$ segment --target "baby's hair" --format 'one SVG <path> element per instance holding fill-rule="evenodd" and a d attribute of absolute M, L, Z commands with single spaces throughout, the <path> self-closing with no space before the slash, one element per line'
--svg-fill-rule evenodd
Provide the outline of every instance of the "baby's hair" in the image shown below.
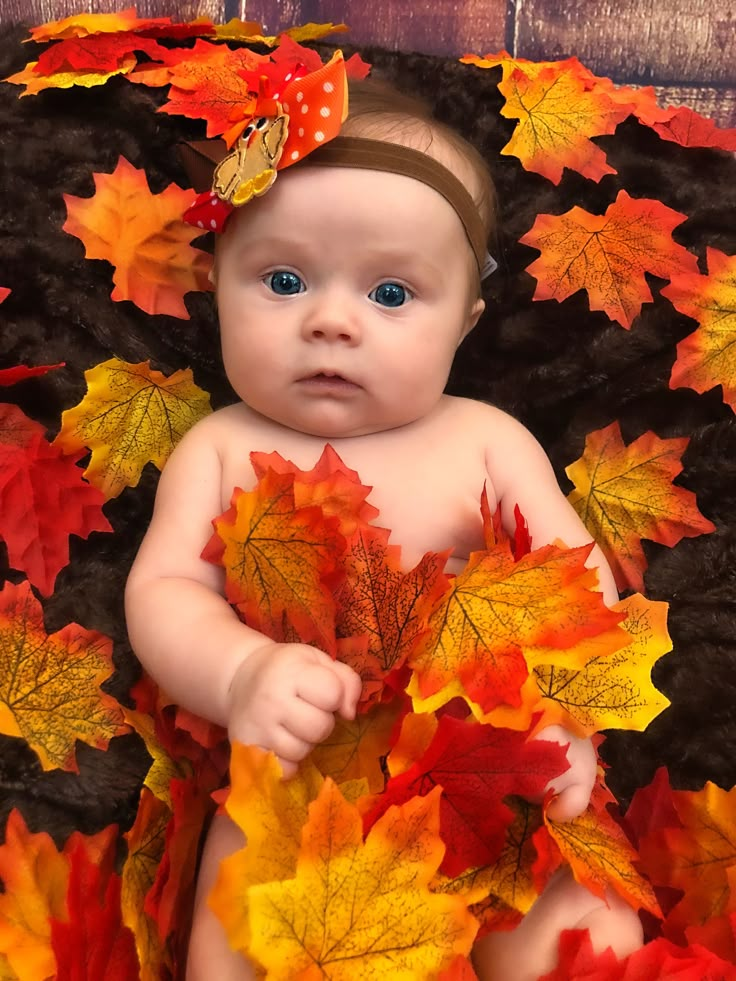
<path fill-rule="evenodd" d="M 451 168 L 459 160 L 468 166 L 470 173 L 457 175 L 466 186 L 476 205 L 485 229 L 487 242 L 494 235 L 496 220 L 496 191 L 490 171 L 480 152 L 455 130 L 433 117 L 430 106 L 420 97 L 403 93 L 381 79 L 370 78 L 363 80 L 349 80 L 349 114 L 341 129 L 341 135 L 378 139 L 411 147 L 424 153 Z M 449 147 L 450 160 L 446 151 Z"/>

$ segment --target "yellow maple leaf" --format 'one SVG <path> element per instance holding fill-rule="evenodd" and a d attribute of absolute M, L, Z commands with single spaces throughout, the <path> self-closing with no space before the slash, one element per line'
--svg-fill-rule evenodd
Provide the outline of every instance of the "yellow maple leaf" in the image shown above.
<path fill-rule="evenodd" d="M 130 300 L 147 313 L 161 314 L 190 319 L 182 298 L 188 291 L 207 291 L 213 288 L 208 276 L 212 267 L 212 257 L 188 244 L 201 232 L 182 220 L 183 213 L 192 204 L 192 192 L 171 184 L 157 195 L 150 192 L 144 170 L 135 169 L 122 155 L 112 174 L 93 173 L 96 191 L 90 199 L 63 194 L 68 214 L 63 230 L 83 241 L 87 259 L 105 259 L 114 266 L 112 300 Z"/>
<path fill-rule="evenodd" d="M 50 836 L 46 832 L 30 833 L 17 809 L 10 812 L 5 832 L 5 841 L 0 847 L 0 877 L 4 888 L 0 896 L 0 951 L 12 972 L 8 977 L 16 977 L 25 981 L 46 981 L 56 975 L 56 961 L 51 942 L 51 919 L 63 920 L 67 919 L 66 906 L 66 895 L 69 876 L 69 867 L 66 858 L 58 852 Z"/>
<path fill-rule="evenodd" d="M 365 778 L 370 793 L 378 793 L 383 789 L 385 782 L 381 761 L 390 750 L 390 738 L 398 716 L 402 709 L 401 701 L 396 699 L 389 703 L 378 703 L 367 712 L 358 714 L 355 719 L 350 721 L 337 718 L 331 734 L 311 752 L 310 758 L 319 771 L 325 776 L 329 776 L 338 784 L 354 779 Z"/>
<path fill-rule="evenodd" d="M 226 804 L 227 813 L 245 834 L 248 845 L 221 862 L 218 879 L 210 895 L 210 905 L 224 926 L 232 948 L 246 952 L 250 941 L 248 921 L 249 888 L 253 885 L 292 877 L 295 873 L 302 829 L 307 819 L 309 805 L 316 797 L 323 781 L 322 775 L 308 761 L 302 764 L 297 776 L 287 781 L 281 780 L 281 769 L 274 755 L 254 747 L 246 747 L 236 743 L 232 747 L 230 792 Z"/>
<path fill-rule="evenodd" d="M 161 744 L 156 734 L 154 720 L 151 715 L 123 707 L 124 719 L 143 740 L 147 750 L 152 759 L 152 763 L 145 777 L 144 786 L 156 797 L 169 808 L 173 807 L 171 795 L 171 780 L 182 779 L 191 775 L 191 767 L 182 759 L 174 760 Z"/>
<path fill-rule="evenodd" d="M 579 668 L 593 656 L 620 648 L 629 638 L 618 625 L 621 617 L 606 608 L 596 587 L 596 574 L 584 565 L 590 550 L 587 546 L 568 550 L 551 544 L 530 553 L 515 562 L 508 543 L 471 556 L 466 568 L 452 581 L 451 588 L 437 603 L 429 619 L 429 629 L 409 658 L 414 672 L 407 690 L 414 700 L 414 711 L 432 711 L 456 696 L 465 697 L 480 716 L 504 705 L 514 709 L 523 704 L 530 668 L 549 659 Z"/>
<path fill-rule="evenodd" d="M 24 69 L 4 80 L 13 84 L 25 85 L 24 91 L 20 93 L 20 97 L 35 95 L 44 90 L 54 88 L 64 89 L 79 86 L 90 88 L 105 84 L 112 76 L 129 74 L 135 67 L 138 61 L 135 55 L 131 53 L 123 58 L 120 65 L 111 71 L 103 72 L 78 71 L 70 70 L 55 73 L 48 75 L 42 75 L 35 72 L 36 61 L 28 63 Z"/>
<path fill-rule="evenodd" d="M 518 63 L 498 87 L 507 100 L 500 115 L 520 120 L 510 140 L 500 153 L 518 157 L 525 169 L 541 174 L 558 185 L 564 166 L 574 170 L 594 181 L 616 171 L 606 161 L 605 153 L 591 141 L 590 137 L 610 134 L 629 113 L 630 107 L 616 102 L 600 89 L 591 90 L 569 62 L 529 69 Z"/>
<path fill-rule="evenodd" d="M 87 393 L 79 404 L 63 413 L 61 429 L 54 442 L 69 454 L 86 447 L 93 453 L 84 477 L 109 499 L 118 495 L 126 486 L 137 486 L 145 463 L 151 462 L 161 469 L 178 441 L 193 424 L 211 411 L 208 394 L 194 384 L 190 368 L 181 370 L 168 377 L 150 367 L 149 363 L 132 364 L 113 358 L 86 371 Z"/>
<path fill-rule="evenodd" d="M 575 486 L 568 499 L 604 552 L 614 574 L 619 591 L 628 588 L 644 591 L 643 575 L 647 564 L 640 540 L 644 538 L 672 547 L 684 537 L 692 537 L 713 531 L 715 526 L 698 511 L 694 493 L 671 482 L 682 470 L 681 457 L 689 442 L 688 438 L 659 439 L 652 431 L 645 433 L 628 446 L 623 443 L 618 421 L 587 435 L 583 456 L 565 469 L 566 473 Z"/>
<path fill-rule="evenodd" d="M 250 39 L 272 47 L 278 44 L 282 36 L 286 35 L 298 43 L 317 40 L 332 33 L 344 33 L 350 29 L 343 23 L 335 24 L 331 23 L 321 23 L 307 22 L 309 23 L 288 28 L 277 35 L 255 35 Z"/>
<path fill-rule="evenodd" d="M 648 600 L 640 594 L 636 594 L 615 605 L 614 609 L 626 613 L 622 626 L 630 636 L 631 642 L 620 650 L 591 660 L 579 671 L 547 664 L 539 666 L 534 671 L 542 696 L 540 707 L 544 713 L 540 726 L 560 724 L 584 737 L 609 728 L 644 731 L 651 721 L 670 704 L 668 699 L 652 685 L 650 674 L 654 663 L 673 648 L 667 629 L 667 603 Z"/>
<path fill-rule="evenodd" d="M 145 787 L 142 791 L 135 822 L 131 829 L 124 835 L 128 848 L 128 853 L 122 869 L 121 906 L 123 923 L 133 932 L 141 970 L 140 981 L 158 981 L 161 976 L 160 968 L 164 959 L 164 953 L 156 924 L 144 909 L 145 899 L 155 880 L 159 866 L 164 854 L 166 832 L 171 816 L 171 808 Z"/>
<path fill-rule="evenodd" d="M 710 247 L 707 251 L 708 274 L 704 277 L 696 272 L 675 276 L 667 287 L 662 290 L 662 295 L 668 298 L 679 311 L 696 320 L 701 326 L 677 344 L 677 357 L 673 366 L 669 384 L 670 388 L 687 387 L 701 393 L 721 384 L 724 399 L 736 412 L 736 256 L 730 256 Z"/>
<path fill-rule="evenodd" d="M 363 843 L 361 818 L 356 808 L 345 801 L 333 781 L 327 779 L 311 808 L 304 829 L 295 878 L 287 881 L 265 883 L 249 889 L 252 932 L 251 955 L 268 970 L 268 977 L 280 981 L 329 976 L 334 981 L 363 981 L 384 976 L 404 980 L 435 976 L 457 956 L 468 954 L 478 926 L 461 897 L 431 893 L 429 886 L 445 851 L 439 836 L 439 788 L 400 807 L 391 807 L 373 827 Z"/>
<path fill-rule="evenodd" d="M 112 674 L 112 642 L 101 634 L 72 623 L 48 636 L 44 627 L 42 608 L 26 582 L 16 586 L 8 583 L 0 593 L 0 732 L 24 738 L 36 753 L 44 769 L 61 768 L 76 771 L 75 744 L 78 739 L 98 748 L 105 748 L 110 738 L 127 731 L 118 703 L 98 686 Z"/>

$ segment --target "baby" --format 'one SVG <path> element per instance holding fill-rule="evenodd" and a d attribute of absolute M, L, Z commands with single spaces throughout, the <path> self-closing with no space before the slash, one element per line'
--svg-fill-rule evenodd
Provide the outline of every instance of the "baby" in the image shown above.
<path fill-rule="evenodd" d="M 525 428 L 496 407 L 443 394 L 455 351 L 483 313 L 480 278 L 489 267 L 486 245 L 493 227 L 493 186 L 481 156 L 457 134 L 432 119 L 416 101 L 379 86 L 351 84 L 350 109 L 338 136 L 273 178 L 237 191 L 245 203 L 231 214 L 216 250 L 215 276 L 224 366 L 240 401 L 203 419 L 182 439 L 161 476 L 154 515 L 127 583 L 126 602 L 130 640 L 143 665 L 177 703 L 227 728 L 230 739 L 274 751 L 288 779 L 313 747 L 331 733 L 336 714 L 353 719 L 362 685 L 352 669 L 307 644 L 276 643 L 242 623 L 225 600 L 223 570 L 199 558 L 212 533 L 211 519 L 228 508 L 234 487 L 254 488 L 249 452 L 274 450 L 306 471 L 314 465 L 328 441 L 371 490 L 371 500 L 410 569 L 428 551 L 454 550 L 446 570 L 459 572 L 472 551 L 484 548 L 478 498 L 485 483 L 492 512 L 498 505 L 505 527 L 513 532 L 516 505 L 526 517 L 534 548 L 561 538 L 570 547 L 590 542 L 591 538 L 561 493 L 544 452 Z M 612 893 L 605 903 L 564 874 L 557 875 L 516 930 L 492 934 L 476 944 L 472 960 L 481 979 L 534 980 L 555 966 L 560 930 L 589 927 L 596 950 L 611 946 L 622 957 L 642 943 L 638 916 Z M 209 833 L 202 860 L 187 971 L 189 981 L 252 978 L 255 970 L 229 947 L 223 929 L 205 903 L 221 859 L 244 844 L 241 832 L 226 816 L 217 816 Z M 569 770 L 554 781 L 550 817 L 569 820 L 587 808 L 597 764 L 591 744 L 553 726 L 539 736 L 568 746 Z M 618 600 L 611 572 L 597 547 L 588 562 L 598 568 L 601 590 L 608 605 Z M 235 187 L 240 158 L 233 158 L 217 170 Z M 267 168 L 278 160 L 274 142 L 262 137 Z"/>

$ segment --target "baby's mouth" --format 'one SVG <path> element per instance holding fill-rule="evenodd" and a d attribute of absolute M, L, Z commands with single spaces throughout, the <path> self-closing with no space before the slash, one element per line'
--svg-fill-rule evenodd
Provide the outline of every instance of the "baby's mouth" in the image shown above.
<path fill-rule="evenodd" d="M 336 372 L 328 370 L 323 370 L 303 377 L 301 381 L 308 384 L 327 388 L 331 387 L 336 388 L 355 388 L 359 386 L 350 379 Z"/>

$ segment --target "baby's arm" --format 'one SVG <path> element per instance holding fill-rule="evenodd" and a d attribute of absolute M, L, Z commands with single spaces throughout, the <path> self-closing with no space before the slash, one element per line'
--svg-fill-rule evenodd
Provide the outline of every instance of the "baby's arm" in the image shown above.
<path fill-rule="evenodd" d="M 221 465 L 217 447 L 218 429 L 215 415 L 196 426 L 177 447 L 160 478 L 153 518 L 133 566 L 126 587 L 126 619 L 132 647 L 147 670 L 175 702 L 213 722 L 227 727 L 231 739 L 273 750 L 280 757 L 286 777 L 294 772 L 297 763 L 332 730 L 335 712 L 352 719 L 361 688 L 356 673 L 315 648 L 300 644 L 277 644 L 242 623 L 223 597 L 224 571 L 199 557 L 212 532 L 211 520 L 222 512 Z"/>
<path fill-rule="evenodd" d="M 505 528 L 511 533 L 515 524 L 514 509 L 517 505 L 527 522 L 533 549 L 560 539 L 566 546 L 573 547 L 590 543 L 593 539 L 561 491 L 548 458 L 536 440 L 519 422 L 501 413 L 494 431 L 494 445 L 487 450 L 487 465 Z M 541 731 L 536 738 L 559 743 L 566 746 L 569 769 L 549 785 L 557 794 L 549 806 L 548 814 L 554 821 L 572 820 L 587 808 L 597 773 L 596 755 L 590 740 L 578 738 L 560 726 L 550 726 Z M 600 548 L 596 544 L 585 564 L 597 570 L 601 592 L 607 605 L 614 605 L 619 598 L 613 575 Z"/>

